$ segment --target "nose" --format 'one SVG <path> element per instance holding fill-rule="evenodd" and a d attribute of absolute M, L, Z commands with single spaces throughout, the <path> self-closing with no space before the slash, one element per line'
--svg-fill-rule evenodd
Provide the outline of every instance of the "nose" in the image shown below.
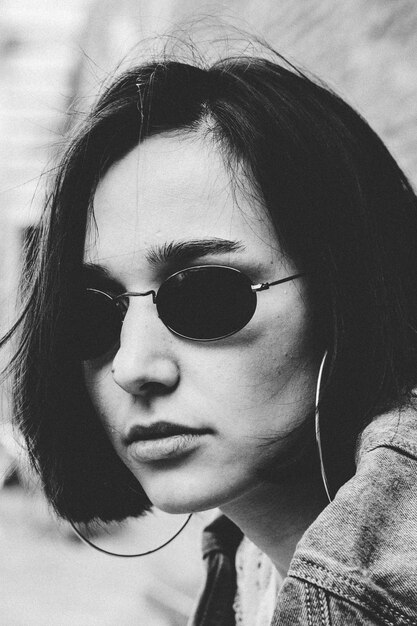
<path fill-rule="evenodd" d="M 172 346 L 172 335 L 159 319 L 151 299 L 145 298 L 131 298 L 128 310 L 125 316 L 122 329 L 119 348 L 113 360 L 112 370 L 114 381 L 129 394 L 148 398 L 153 395 L 164 395 L 170 393 L 177 387 L 180 377 L 179 365 Z"/>

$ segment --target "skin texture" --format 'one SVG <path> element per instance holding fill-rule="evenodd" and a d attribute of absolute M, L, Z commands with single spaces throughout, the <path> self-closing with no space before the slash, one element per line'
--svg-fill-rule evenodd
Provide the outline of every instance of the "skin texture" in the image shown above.
<path fill-rule="evenodd" d="M 195 342 L 175 336 L 161 322 L 150 297 L 132 298 L 123 325 L 120 346 L 104 357 L 85 363 L 85 377 L 90 396 L 118 454 L 138 479 L 154 505 L 170 513 L 181 513 L 221 507 L 284 571 L 298 536 L 321 508 L 320 491 L 312 477 L 305 477 L 300 486 L 284 467 L 291 432 L 312 412 L 319 357 L 315 353 L 307 300 L 307 288 L 303 277 L 258 294 L 258 307 L 250 323 L 236 335 L 210 343 Z M 147 140 L 110 168 L 98 186 L 94 200 L 95 227 L 91 227 L 86 244 L 86 261 L 104 266 L 123 292 L 157 289 L 164 278 L 181 267 L 208 263 L 223 264 L 243 270 L 254 283 L 276 280 L 300 271 L 283 255 L 265 210 L 255 201 L 242 174 L 240 189 L 233 187 L 219 151 L 196 133 L 182 136 L 157 136 Z M 150 425 L 162 420 L 210 430 L 191 449 L 163 460 L 139 462 L 124 441 L 130 429 L 136 425 Z M 169 267 L 148 260 L 146 255 L 151 249 L 173 241 L 186 242 L 203 238 L 219 238 L 240 242 L 239 251 L 211 255 Z M 275 459 L 284 465 L 272 481 L 265 480 L 264 470 Z"/>

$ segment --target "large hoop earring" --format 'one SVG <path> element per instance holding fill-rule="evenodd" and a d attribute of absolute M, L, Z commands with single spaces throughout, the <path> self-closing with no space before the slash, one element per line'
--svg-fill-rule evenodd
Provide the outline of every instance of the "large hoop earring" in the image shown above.
<path fill-rule="evenodd" d="M 332 502 L 329 486 L 324 465 L 322 445 L 321 442 L 320 423 L 319 416 L 319 406 L 320 396 L 322 377 L 328 353 L 326 350 L 322 359 L 319 370 L 317 381 L 315 399 L 315 433 L 320 463 L 321 476 L 323 484 L 329 503 Z"/>
<path fill-rule="evenodd" d="M 123 558 L 132 558 L 146 556 L 156 552 L 160 550 L 169 544 L 182 532 L 189 522 L 192 516 L 192 512 L 177 532 L 169 539 L 159 546 L 144 552 L 131 554 L 126 554 L 113 552 L 100 547 L 96 545 L 84 536 L 75 525 L 73 521 L 69 520 L 70 525 L 75 533 L 79 538 L 83 542 L 90 547 L 100 552 L 111 556 Z"/>

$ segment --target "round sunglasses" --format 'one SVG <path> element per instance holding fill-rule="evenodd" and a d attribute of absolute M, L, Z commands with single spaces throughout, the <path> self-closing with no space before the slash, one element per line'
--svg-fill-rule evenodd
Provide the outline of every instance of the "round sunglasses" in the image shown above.
<path fill-rule="evenodd" d="M 293 280 L 305 274 L 299 273 L 271 282 L 255 284 L 243 273 L 235 268 L 218 265 L 204 265 L 184 269 L 173 274 L 164 280 L 157 291 L 151 290 L 143 292 L 127 292 L 116 296 L 94 288 L 86 288 L 84 296 L 82 322 L 83 331 L 82 350 L 82 360 L 90 360 L 103 355 L 118 344 L 124 317 L 127 311 L 130 297 L 151 295 L 159 317 L 163 323 L 172 333 L 189 340 L 205 342 L 219 340 L 235 334 L 245 327 L 254 315 L 257 303 L 257 292 L 266 290 L 273 286 Z"/>

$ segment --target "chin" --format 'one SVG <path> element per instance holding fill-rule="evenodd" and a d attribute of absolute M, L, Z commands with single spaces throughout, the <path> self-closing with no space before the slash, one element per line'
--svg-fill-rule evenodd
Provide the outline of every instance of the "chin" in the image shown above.
<path fill-rule="evenodd" d="M 166 513 L 175 514 L 185 514 L 201 512 L 221 507 L 229 502 L 242 495 L 242 490 L 231 486 L 228 490 L 224 484 L 222 489 L 213 489 L 213 485 L 195 485 L 193 490 L 188 481 L 187 490 L 182 483 L 176 487 L 169 488 L 168 483 L 158 489 L 156 484 L 142 485 L 148 497 L 154 506 Z"/>
<path fill-rule="evenodd" d="M 159 497 L 151 497 L 148 495 L 153 505 L 165 513 L 174 514 L 187 514 L 200 512 L 215 508 L 219 505 L 217 503 L 214 499 L 201 497 L 197 498 L 177 498 L 170 496 L 169 498 Z"/>
<path fill-rule="evenodd" d="M 195 513 L 219 508 L 241 497 L 253 488 L 259 480 L 253 476 L 248 476 L 249 472 L 243 472 L 220 470 L 206 465 L 205 467 L 193 467 L 191 472 L 186 466 L 168 470 L 164 468 L 154 467 L 152 471 L 136 470 L 135 474 L 147 496 L 154 506 L 166 513 L 175 514 Z"/>
<path fill-rule="evenodd" d="M 212 489 L 207 489 L 207 485 L 194 485 L 194 490 L 188 480 L 181 484 L 171 485 L 168 480 L 162 484 L 156 484 L 152 481 L 146 484 L 147 481 L 142 481 L 142 486 L 153 505 L 162 511 L 171 514 L 186 514 L 204 511 L 220 506 L 224 501 L 229 499 L 224 494 Z"/>

